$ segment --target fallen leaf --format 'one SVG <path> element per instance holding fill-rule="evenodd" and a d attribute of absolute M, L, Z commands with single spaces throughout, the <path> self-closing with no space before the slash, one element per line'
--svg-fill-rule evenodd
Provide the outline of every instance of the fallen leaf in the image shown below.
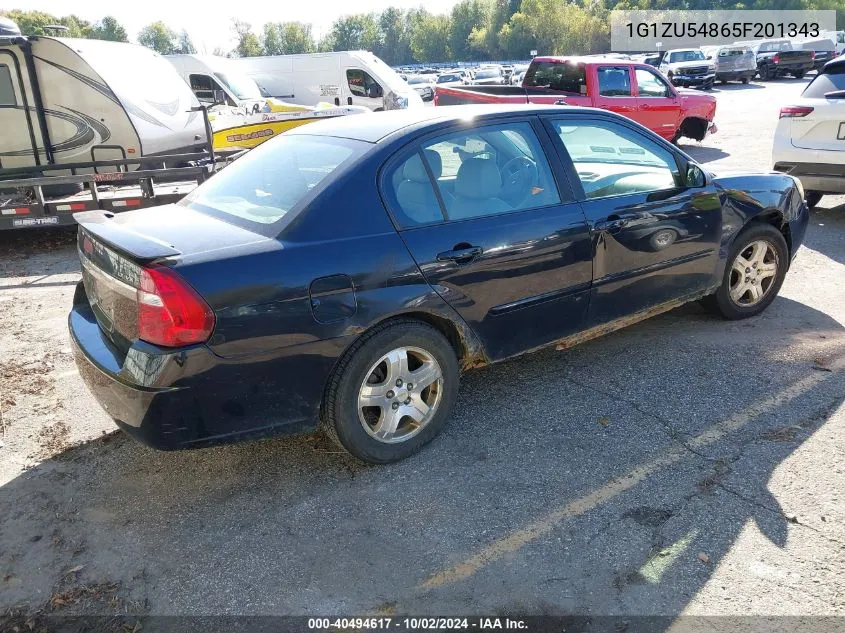
<path fill-rule="evenodd" d="M 600 424 L 605 427 L 609 425 L 610 422 L 609 418 L 603 417 L 598 419 L 599 424 Z"/>
<path fill-rule="evenodd" d="M 711 559 L 710 558 L 705 552 L 701 552 L 698 554 L 698 558 L 701 562 L 705 563 L 709 563 Z"/>
<path fill-rule="evenodd" d="M 83 564 L 74 567 L 70 569 L 66 572 L 66 575 L 68 575 L 79 572 L 80 571 L 87 566 Z"/>

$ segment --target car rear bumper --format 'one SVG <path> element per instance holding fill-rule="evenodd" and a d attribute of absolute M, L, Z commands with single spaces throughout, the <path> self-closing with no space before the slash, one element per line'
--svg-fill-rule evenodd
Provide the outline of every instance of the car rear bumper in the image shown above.
<path fill-rule="evenodd" d="M 717 71 L 715 75 L 715 79 L 722 81 L 737 81 L 745 79 L 752 79 L 756 74 L 756 67 L 755 69 L 741 70 Z"/>
<path fill-rule="evenodd" d="M 845 193 L 845 165 L 839 164 L 775 162 L 774 170 L 791 175 L 799 179 L 806 191 L 813 191 L 821 193 L 834 194 Z"/>
<path fill-rule="evenodd" d="M 288 349 L 275 357 L 234 361 L 220 357 L 203 344 L 177 350 L 164 349 L 138 341 L 124 355 L 105 336 L 87 303 L 77 303 L 69 314 L 69 327 L 75 360 L 81 376 L 95 398 L 119 427 L 143 443 L 162 450 L 196 447 L 280 434 L 312 430 L 316 426 L 323 387 L 337 356 L 337 343 L 321 341 Z"/>

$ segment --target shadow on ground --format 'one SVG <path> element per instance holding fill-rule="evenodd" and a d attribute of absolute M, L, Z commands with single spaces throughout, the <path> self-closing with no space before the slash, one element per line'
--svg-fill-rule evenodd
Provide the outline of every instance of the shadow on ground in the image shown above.
<path fill-rule="evenodd" d="M 731 155 L 718 148 L 704 146 L 693 144 L 682 143 L 678 146 L 698 162 L 703 164 L 722 159 Z"/>
<path fill-rule="evenodd" d="M 39 617 L 99 613 L 131 623 L 152 614 L 579 614 L 678 614 L 706 583 L 749 521 L 779 548 L 807 534 L 803 517 L 788 517 L 767 487 L 772 473 L 838 409 L 845 393 L 844 372 L 813 367 L 812 357 L 845 353 L 844 329 L 828 315 L 780 297 L 763 316 L 743 322 L 718 321 L 692 305 L 564 353 L 546 351 L 466 374 L 455 413 L 445 433 L 416 457 L 387 467 L 363 467 L 317 436 L 297 437 L 187 452 L 155 453 L 118 433 L 75 447 L 35 466 L 0 488 L 0 570 L 0 608 L 15 604 Z"/>

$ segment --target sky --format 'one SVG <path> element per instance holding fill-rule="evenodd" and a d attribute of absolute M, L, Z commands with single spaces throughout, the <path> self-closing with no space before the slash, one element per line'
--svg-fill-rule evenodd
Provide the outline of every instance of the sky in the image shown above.
<path fill-rule="evenodd" d="M 8 0 L 3 4 L 9 9 L 39 10 L 59 16 L 73 13 L 86 20 L 95 21 L 106 15 L 112 15 L 127 29 L 130 39 L 134 40 L 139 29 L 150 22 L 161 20 L 177 31 L 184 29 L 188 32 L 199 52 L 211 53 L 218 46 L 229 49 L 234 45 L 231 24 L 234 17 L 251 24 L 257 34 L 265 22 L 298 21 L 312 24 L 315 36 L 319 37 L 326 33 L 335 19 L 346 14 L 379 11 L 389 6 L 395 6 L 407 9 L 423 6 L 432 13 L 449 12 L 457 0 L 260 0 L 256 2 L 227 2 L 219 0 L 201 4 L 176 0 L 149 0 L 122 2 L 111 0 L 86 0 L 76 3 L 69 3 L 65 0 Z"/>

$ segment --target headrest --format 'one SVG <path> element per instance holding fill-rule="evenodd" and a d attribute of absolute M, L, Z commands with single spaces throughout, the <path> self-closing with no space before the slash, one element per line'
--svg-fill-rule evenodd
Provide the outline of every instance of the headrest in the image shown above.
<path fill-rule="evenodd" d="M 500 191 L 502 184 L 500 170 L 493 159 L 473 158 L 462 163 L 457 173 L 455 184 L 455 194 L 467 198 L 489 198 L 496 197 Z"/>
<path fill-rule="evenodd" d="M 410 180 L 416 182 L 429 182 L 429 177 L 420 159 L 419 154 L 415 154 L 406 161 L 403 170 L 403 175 L 406 180 Z M 440 154 L 436 150 L 426 149 L 424 152 L 426 160 L 436 180 L 442 173 L 442 162 Z"/>

